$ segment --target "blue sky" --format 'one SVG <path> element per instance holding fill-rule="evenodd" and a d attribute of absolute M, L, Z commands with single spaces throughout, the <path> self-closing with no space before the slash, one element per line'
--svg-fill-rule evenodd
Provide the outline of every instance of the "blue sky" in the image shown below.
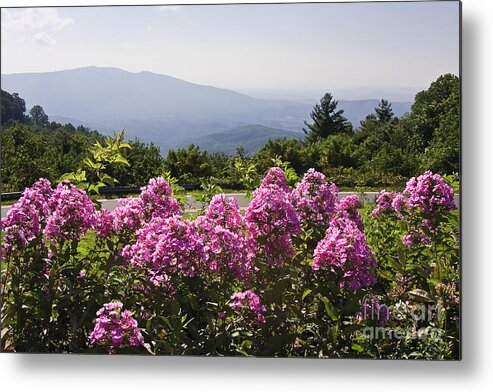
<path fill-rule="evenodd" d="M 232 89 L 258 96 L 285 98 L 310 98 L 324 91 L 339 91 L 343 98 L 362 98 L 383 91 L 399 96 L 426 87 L 441 74 L 448 72 L 459 74 L 459 4 L 453 0 L 432 2 L 397 3 L 295 4 L 276 4 L 160 7 L 156 6 L 116 7 L 2 9 L 2 34 L 1 59 L 2 73 L 43 72 L 93 65 L 118 67 L 133 72 L 146 70 L 169 75 L 197 83 Z"/>

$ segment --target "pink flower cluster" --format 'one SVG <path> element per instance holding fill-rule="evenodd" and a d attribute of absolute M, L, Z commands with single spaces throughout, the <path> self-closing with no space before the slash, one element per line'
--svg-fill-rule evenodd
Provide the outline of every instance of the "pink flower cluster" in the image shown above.
<path fill-rule="evenodd" d="M 172 197 L 172 190 L 167 181 L 160 177 L 149 180 L 148 186 L 141 188 L 140 200 L 142 201 L 142 206 L 145 216 L 147 222 L 156 217 L 165 218 L 175 216 L 180 216 L 181 214 L 180 206 L 176 199 Z"/>
<path fill-rule="evenodd" d="M 51 213 L 47 220 L 45 231 L 46 238 L 54 243 L 66 240 L 79 240 L 81 236 L 94 226 L 96 218 L 94 205 L 85 192 L 78 189 L 73 185 L 67 182 L 63 182 L 58 184 L 48 203 Z"/>
<path fill-rule="evenodd" d="M 361 216 L 358 211 L 358 207 L 360 207 L 359 197 L 355 195 L 349 195 L 340 200 L 337 205 L 336 210 L 336 215 L 339 217 L 347 218 L 353 221 L 356 225 L 360 231 L 364 232 L 364 227 Z"/>
<path fill-rule="evenodd" d="M 376 278 L 372 270 L 376 267 L 376 262 L 373 255 L 366 242 L 366 237 L 355 222 L 348 217 L 337 217 L 333 219 L 324 239 L 318 243 L 314 253 L 314 257 L 312 267 L 314 271 L 327 268 L 334 271 L 335 267 L 343 272 L 344 279 L 340 283 L 341 288 L 357 289 L 370 286 L 376 283 Z"/>
<path fill-rule="evenodd" d="M 126 310 L 122 310 L 123 304 L 120 302 L 112 302 L 104 304 L 96 313 L 97 317 L 94 329 L 90 335 L 89 340 L 90 344 L 102 346 L 108 348 L 110 353 L 115 352 L 116 348 L 122 347 L 133 346 L 138 347 L 144 345 L 144 339 L 136 321 L 131 315 L 130 311 Z"/>
<path fill-rule="evenodd" d="M 302 180 L 293 191 L 291 195 L 291 200 L 299 216 L 300 221 L 308 225 L 315 225 L 327 229 L 330 221 L 335 212 L 338 201 L 337 196 L 338 190 L 334 183 L 329 184 L 327 183 L 323 174 L 318 172 L 313 169 L 309 169 L 304 176 Z"/>
<path fill-rule="evenodd" d="M 274 187 L 279 188 L 288 193 L 290 190 L 286 180 L 284 171 L 278 167 L 271 167 L 268 172 L 261 182 L 260 187 L 263 188 Z"/>
<path fill-rule="evenodd" d="M 402 236 L 402 243 L 407 246 L 411 246 L 418 243 L 427 244 L 431 242 L 427 235 L 423 234 L 423 228 L 433 231 L 434 229 L 432 222 L 435 216 L 440 213 L 446 213 L 456 208 L 453 188 L 447 184 L 439 174 L 434 174 L 430 171 L 426 171 L 422 176 L 411 178 L 407 183 L 406 187 L 402 193 L 397 193 L 382 191 L 377 200 L 377 206 L 372 212 L 372 216 L 376 217 L 383 213 L 388 213 L 395 214 L 398 220 L 405 219 L 403 212 L 406 211 L 408 216 L 412 222 L 408 222 L 410 227 L 410 232 Z"/>
<path fill-rule="evenodd" d="M 377 217 L 379 215 L 384 212 L 394 211 L 393 204 L 394 199 L 397 194 L 398 193 L 391 192 L 385 191 L 387 190 L 382 190 L 379 195 L 377 199 L 377 207 L 373 210 L 371 214 L 373 217 Z"/>
<path fill-rule="evenodd" d="M 96 212 L 96 221 L 94 227 L 96 232 L 96 236 L 100 238 L 105 238 L 114 232 L 115 216 L 113 213 L 103 208 Z"/>
<path fill-rule="evenodd" d="M 398 193 L 388 192 L 384 190 L 380 192 L 377 202 L 377 207 L 373 210 L 372 215 L 377 216 L 384 211 L 399 212 L 403 210 L 413 209 L 417 209 L 427 215 L 433 216 L 437 213 L 445 213 L 456 209 L 453 188 L 447 184 L 439 174 L 434 174 L 430 171 L 426 171 L 422 176 L 411 178 L 407 183 L 403 193 Z"/>
<path fill-rule="evenodd" d="M 1 219 L 2 241 L 3 243 L 0 255 L 2 259 L 11 254 L 16 250 L 24 250 L 34 239 L 40 239 L 48 216 L 51 212 L 48 204 L 53 192 L 50 182 L 45 179 L 40 179 L 30 188 L 26 188 L 22 196 L 9 210 L 6 216 Z"/>
<path fill-rule="evenodd" d="M 227 198 L 222 194 L 213 196 L 205 216 L 211 223 L 222 226 L 230 230 L 243 230 L 245 227 L 237 201 L 234 197 Z"/>
<path fill-rule="evenodd" d="M 100 229 L 98 236 L 102 238 L 113 235 L 116 233 L 120 233 L 122 235 L 130 233 L 134 233 L 144 224 L 144 214 L 141 199 L 139 198 L 128 198 L 120 201 L 114 210 L 110 212 L 105 220 L 107 222 L 112 222 L 112 225 L 103 225 L 99 227 Z"/>
<path fill-rule="evenodd" d="M 99 212 L 100 221 L 97 227 L 97 233 L 100 238 L 104 238 L 117 233 L 134 233 L 146 223 L 155 218 L 179 217 L 181 214 L 179 203 L 172 196 L 172 190 L 168 183 L 162 177 L 150 179 L 147 187 L 142 187 L 140 196 L 136 198 L 123 199 L 117 207 L 111 212 Z"/>
<path fill-rule="evenodd" d="M 251 235 L 251 250 L 255 253 L 264 255 L 268 264 L 282 266 L 286 260 L 293 256 L 294 252 L 291 240 L 292 235 L 299 234 L 301 229 L 299 218 L 297 213 L 290 200 L 290 191 L 285 179 L 284 172 L 279 168 L 272 168 L 262 182 L 259 188 L 254 191 L 252 200 L 245 213 L 245 222 Z"/>
<path fill-rule="evenodd" d="M 123 250 L 122 255 L 131 262 L 133 266 L 148 268 L 151 282 L 156 286 L 161 285 L 170 287 L 170 279 L 176 275 L 192 277 L 202 270 L 206 257 L 202 240 L 190 221 L 183 221 L 176 217 L 165 218 L 155 217 L 147 224 L 137 231 L 135 244 L 126 246 Z"/>
<path fill-rule="evenodd" d="M 416 178 L 414 177 L 409 180 L 403 193 L 407 198 L 407 202 L 411 207 L 418 208 L 426 214 L 430 215 L 434 215 L 438 212 L 447 212 L 456 209 L 456 206 L 454 200 L 454 192 L 452 187 L 447 184 L 439 174 L 434 174 L 430 171 L 426 171 L 424 174 Z"/>
<path fill-rule="evenodd" d="M 208 266 L 211 271 L 221 274 L 231 271 L 235 277 L 241 281 L 248 281 L 254 269 L 248 253 L 248 243 L 245 230 L 245 226 L 236 199 L 232 198 L 226 199 L 224 195 L 217 195 L 212 198 L 208 211 L 205 216 L 200 216 L 194 221 L 194 225 L 201 237 Z"/>
<path fill-rule="evenodd" d="M 88 230 L 93 228 L 97 219 L 94 205 L 85 192 L 66 182 L 59 183 L 56 189 L 52 189 L 49 181 L 45 179 L 40 179 L 32 187 L 25 190 L 22 197 L 10 209 L 6 217 L 2 219 L 1 224 L 4 235 L 4 243 L 2 247 L 2 258 L 16 250 L 24 250 L 33 240 L 38 239 L 42 242 L 44 241 L 43 234 L 45 234 L 47 239 L 54 243 L 66 240 L 78 240 Z"/>
<path fill-rule="evenodd" d="M 264 314 L 267 309 L 265 305 L 262 305 L 260 298 L 257 294 L 250 290 L 242 292 L 238 292 L 231 296 L 231 301 L 229 305 L 232 308 L 237 311 L 245 310 L 247 314 L 259 323 L 264 323 L 266 322 Z"/>

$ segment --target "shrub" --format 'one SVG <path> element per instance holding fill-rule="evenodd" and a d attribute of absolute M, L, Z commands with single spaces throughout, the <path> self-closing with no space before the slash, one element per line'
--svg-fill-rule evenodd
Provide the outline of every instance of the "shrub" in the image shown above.
<path fill-rule="evenodd" d="M 219 195 L 212 196 L 205 214 L 186 221 L 168 183 L 162 178 L 151 179 L 138 197 L 123 200 L 111 213 L 92 203 L 85 192 L 64 181 L 53 190 L 49 181 L 41 179 L 28 189 L 2 220 L 2 349 L 14 351 L 140 353 L 183 355 L 226 355 L 419 358 L 457 358 L 459 329 L 458 225 L 452 190 L 439 175 L 428 172 L 410 180 L 402 193 L 381 192 L 377 206 L 361 207 L 357 197 L 352 195 L 338 201 L 336 184 L 327 182 L 323 175 L 311 169 L 294 188 L 289 187 L 282 168 L 273 167 L 253 193 L 253 198 L 243 216 L 235 199 Z M 419 320 L 413 317 L 422 305 L 433 306 L 430 318 Z M 376 340 L 373 335 L 377 328 L 386 328 L 387 336 Z M 402 340 L 387 337 L 401 331 Z M 367 317 L 378 313 L 378 319 Z"/>

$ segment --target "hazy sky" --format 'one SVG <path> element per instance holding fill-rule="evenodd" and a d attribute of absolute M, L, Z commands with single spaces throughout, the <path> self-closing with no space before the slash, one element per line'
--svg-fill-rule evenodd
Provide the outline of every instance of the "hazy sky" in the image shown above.
<path fill-rule="evenodd" d="M 286 4 L 269 5 L 159 6 L 2 9 L 1 18 L 2 39 L 1 46 L 1 73 L 42 72 L 74 68 L 92 65 L 117 67 L 133 72 L 145 70 L 168 75 L 194 82 L 263 95 L 284 95 L 288 98 L 304 98 L 320 91 L 351 91 L 371 95 L 374 89 L 396 92 L 426 87 L 442 73 L 459 73 L 459 3 L 454 1 L 406 3 Z"/>

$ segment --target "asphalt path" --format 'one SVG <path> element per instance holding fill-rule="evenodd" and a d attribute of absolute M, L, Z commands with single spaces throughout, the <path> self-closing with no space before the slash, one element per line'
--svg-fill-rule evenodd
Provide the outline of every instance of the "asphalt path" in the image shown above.
<path fill-rule="evenodd" d="M 338 198 L 340 199 L 349 195 L 358 195 L 361 201 L 367 203 L 375 202 L 380 192 L 353 193 L 355 192 L 339 192 Z M 203 207 L 201 203 L 196 200 L 191 196 L 186 196 L 185 205 L 185 212 L 197 212 Z M 246 193 L 233 193 L 224 195 L 227 197 L 235 197 L 241 209 L 248 207 L 249 201 L 246 197 Z M 104 208 L 111 211 L 118 205 L 121 199 L 103 199 L 99 201 L 102 203 L 102 208 Z M 1 206 L 1 215 L 2 219 L 7 213 L 11 206 L 7 205 L 5 206 Z M 459 195 L 455 193 L 454 197 L 456 205 L 459 206 Z"/>

